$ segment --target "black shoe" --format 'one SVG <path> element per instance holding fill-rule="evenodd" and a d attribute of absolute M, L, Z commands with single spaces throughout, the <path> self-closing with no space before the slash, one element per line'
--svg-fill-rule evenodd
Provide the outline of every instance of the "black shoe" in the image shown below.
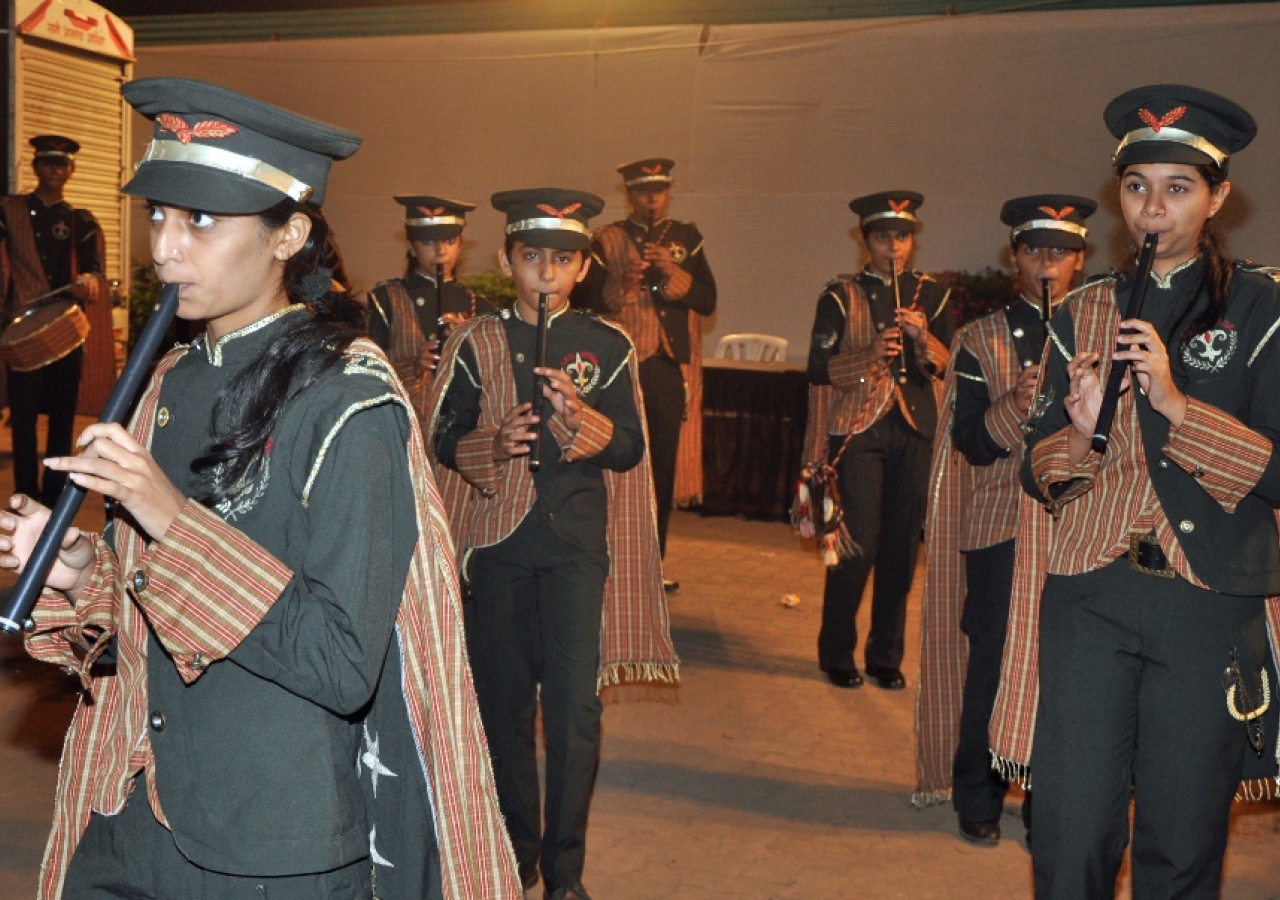
<path fill-rule="evenodd" d="M 903 690 L 906 685 L 905 679 L 900 669 L 866 666 L 866 675 L 877 687 L 887 690 Z"/>
<path fill-rule="evenodd" d="M 561 887 L 552 893 L 547 894 L 545 900 L 591 900 L 591 899 L 579 881 L 573 885 Z"/>
<path fill-rule="evenodd" d="M 985 821 L 975 821 L 959 816 L 959 834 L 966 841 L 977 846 L 992 847 L 997 846 L 1001 838 L 999 820 Z"/>
<path fill-rule="evenodd" d="M 857 688 L 863 685 L 864 681 L 856 669 L 824 668 L 823 670 L 829 682 L 837 687 L 846 688 Z"/>
<path fill-rule="evenodd" d="M 670 593 L 677 591 L 679 588 L 679 582 L 663 578 L 663 588 L 665 592 Z"/>

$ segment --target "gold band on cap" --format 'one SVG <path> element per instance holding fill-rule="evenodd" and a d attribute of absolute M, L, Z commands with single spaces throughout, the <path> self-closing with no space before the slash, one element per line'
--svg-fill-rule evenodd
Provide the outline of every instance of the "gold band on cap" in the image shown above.
<path fill-rule="evenodd" d="M 1217 147 L 1201 136 L 1165 125 L 1158 131 L 1148 127 L 1134 130 L 1126 134 L 1112 156 L 1113 163 L 1128 145 L 1140 142 L 1159 141 L 1178 143 L 1192 147 L 1210 157 L 1220 168 L 1229 158 L 1229 154 Z"/>
<path fill-rule="evenodd" d="M 411 227 L 446 226 L 452 225 L 465 226 L 465 218 L 458 216 L 438 216 L 431 217 L 405 218 L 405 226 Z"/>
<path fill-rule="evenodd" d="M 74 154 L 67 151 L 49 150 L 43 151 L 36 151 L 32 158 L 47 158 L 54 157 L 66 159 L 74 159 Z"/>
<path fill-rule="evenodd" d="M 908 211 L 885 211 L 869 215 L 861 219 L 861 224 L 865 224 L 873 221 L 891 218 L 902 219 L 910 221 L 919 224 L 920 220 L 915 215 Z"/>
<path fill-rule="evenodd" d="M 588 226 L 578 220 L 570 218 L 546 217 L 519 220 L 507 225 L 505 231 L 507 235 L 528 231 L 541 230 L 551 231 L 558 230 L 575 232 L 590 237 L 592 233 Z"/>
<path fill-rule="evenodd" d="M 1011 238 L 1015 240 L 1023 232 L 1040 229 L 1055 230 L 1066 232 L 1077 235 L 1082 238 L 1087 238 L 1088 228 L 1082 225 L 1069 221 L 1053 219 L 1034 219 L 1023 223 L 1012 229 Z"/>
<path fill-rule="evenodd" d="M 287 195 L 297 202 L 303 202 L 312 196 L 313 189 L 288 173 L 257 159 L 220 148 L 202 144 L 186 144 L 176 141 L 152 139 L 143 156 L 135 166 L 135 170 L 148 161 L 163 161 L 188 163 L 226 172 L 252 181 L 256 181 Z"/>
<path fill-rule="evenodd" d="M 624 187 L 631 187 L 641 184 L 660 182 L 670 184 L 672 180 L 671 176 L 666 174 L 653 174 L 627 180 L 624 180 Z"/>

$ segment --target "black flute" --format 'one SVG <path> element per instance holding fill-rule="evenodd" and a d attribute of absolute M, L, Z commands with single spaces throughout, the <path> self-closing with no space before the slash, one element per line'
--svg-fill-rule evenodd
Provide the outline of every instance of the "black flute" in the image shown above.
<path fill-rule="evenodd" d="M 906 335 L 900 323 L 896 323 L 900 334 L 899 371 L 897 376 L 899 383 L 904 384 L 908 381 L 905 355 L 906 347 Z M 891 281 L 895 304 L 895 311 L 901 308 L 900 291 L 896 260 L 891 260 Z"/>
<path fill-rule="evenodd" d="M 30 616 L 59 550 L 61 543 L 84 499 L 86 489 L 68 480 L 13 590 L 0 613 L 0 629 L 11 634 L 23 629 L 31 630 L 34 626 Z M 162 339 L 177 312 L 179 288 L 177 284 L 167 284 L 163 290 L 156 308 L 146 323 L 128 360 L 102 411 L 99 423 L 120 424 L 135 400 Z"/>
<path fill-rule="evenodd" d="M 530 448 L 529 461 L 529 471 L 535 474 L 541 467 L 541 451 L 542 413 L 544 404 L 543 387 L 545 378 L 535 372 L 533 383 L 532 413 L 539 420 L 534 424 L 535 435 Z M 547 315 L 548 294 L 540 293 L 539 298 L 535 355 L 535 368 L 543 368 L 546 364 Z"/>
<path fill-rule="evenodd" d="M 435 288 L 437 308 L 436 337 L 442 346 L 447 337 L 446 332 L 447 328 L 444 316 L 444 270 L 442 264 L 436 263 L 436 269 Z"/>
<path fill-rule="evenodd" d="M 1046 278 L 1041 280 L 1042 286 L 1042 319 L 1047 327 L 1052 315 L 1050 280 Z"/>
<path fill-rule="evenodd" d="M 1106 451 L 1120 392 L 1122 379 L 1130 367 L 1128 363 L 1117 364 L 1113 359 L 1091 442 L 1092 449 L 1100 454 Z M 1124 318 L 1130 320 L 1139 318 L 1150 278 L 1150 274 L 1158 241 L 1158 234 L 1147 234 L 1143 244 Z M 1116 352 L 1127 350 L 1127 345 L 1117 343 Z M 1122 334 L 1132 334 L 1132 330 L 1122 330 Z"/>

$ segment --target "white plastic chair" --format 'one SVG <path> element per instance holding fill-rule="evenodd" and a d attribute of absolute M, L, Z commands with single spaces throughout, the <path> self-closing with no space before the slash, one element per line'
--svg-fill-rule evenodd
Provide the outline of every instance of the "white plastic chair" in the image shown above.
<path fill-rule="evenodd" d="M 718 358 L 770 362 L 786 362 L 788 340 L 772 335 L 753 333 L 733 333 L 722 336 L 718 342 L 715 354 Z"/>

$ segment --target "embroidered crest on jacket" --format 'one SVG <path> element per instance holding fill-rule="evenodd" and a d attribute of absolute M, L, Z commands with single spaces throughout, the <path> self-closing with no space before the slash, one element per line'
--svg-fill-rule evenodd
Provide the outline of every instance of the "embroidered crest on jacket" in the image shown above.
<path fill-rule="evenodd" d="M 589 351 L 577 351 L 563 358 L 560 368 L 571 377 L 578 396 L 583 397 L 598 385 L 601 375 L 598 357 Z"/>
<path fill-rule="evenodd" d="M 1232 323 L 1222 319 L 1217 326 L 1194 336 L 1184 342 L 1182 349 L 1182 359 L 1185 364 L 1200 371 L 1214 373 L 1221 371 L 1233 356 L 1238 344 L 1238 334 Z"/>

